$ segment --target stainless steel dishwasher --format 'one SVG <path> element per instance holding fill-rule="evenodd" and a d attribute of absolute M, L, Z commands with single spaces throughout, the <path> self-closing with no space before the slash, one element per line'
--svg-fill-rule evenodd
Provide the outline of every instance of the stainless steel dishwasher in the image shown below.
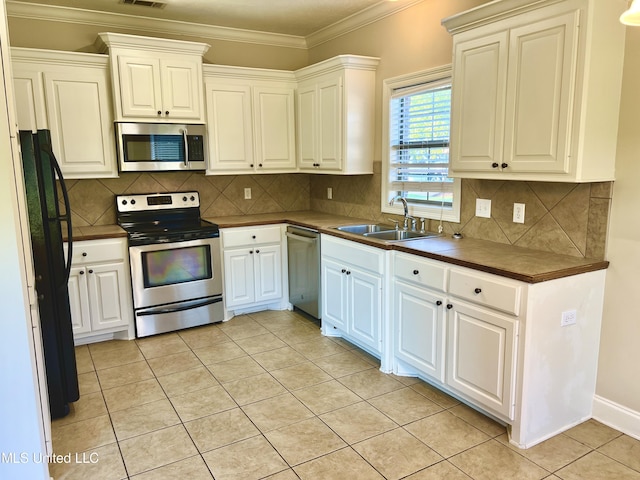
<path fill-rule="evenodd" d="M 287 239 L 289 286 L 289 301 L 295 307 L 318 319 L 322 318 L 319 305 L 320 291 L 320 241 L 318 232 L 307 228 L 289 226 L 286 233 Z"/>

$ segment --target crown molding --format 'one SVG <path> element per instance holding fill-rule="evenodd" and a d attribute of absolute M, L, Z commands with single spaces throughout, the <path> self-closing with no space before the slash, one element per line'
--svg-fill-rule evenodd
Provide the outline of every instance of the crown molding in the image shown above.
<path fill-rule="evenodd" d="M 426 0 L 401 0 L 399 1 L 382 1 L 333 24 L 317 31 L 305 37 L 308 49 L 314 47 L 348 33 L 392 15 L 425 1 Z"/>
<path fill-rule="evenodd" d="M 34 20 L 56 21 L 75 24 L 92 25 L 108 28 L 126 28 L 141 32 L 164 35 L 168 33 L 184 36 L 217 40 L 242 42 L 292 48 L 307 49 L 305 37 L 279 34 L 185 22 L 104 12 L 93 11 L 84 9 L 38 4 L 15 2 L 11 0 L 6 0 L 7 17 L 20 18 Z"/>

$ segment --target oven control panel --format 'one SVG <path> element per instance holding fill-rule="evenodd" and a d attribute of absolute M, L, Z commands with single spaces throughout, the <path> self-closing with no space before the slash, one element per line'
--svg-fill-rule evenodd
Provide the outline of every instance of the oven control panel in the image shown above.
<path fill-rule="evenodd" d="M 173 209 L 196 207 L 200 207 L 199 198 L 199 194 L 196 190 L 187 192 L 165 193 L 143 194 L 120 195 L 116 196 L 116 206 L 118 212 L 136 212 Z"/>

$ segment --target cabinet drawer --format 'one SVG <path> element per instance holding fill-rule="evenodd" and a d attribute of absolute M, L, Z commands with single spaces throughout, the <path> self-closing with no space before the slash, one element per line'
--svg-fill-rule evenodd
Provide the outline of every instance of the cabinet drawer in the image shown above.
<path fill-rule="evenodd" d="M 127 256 L 127 248 L 126 239 L 108 239 L 106 240 L 96 240 L 78 241 L 73 243 L 72 262 L 73 265 L 111 261 L 123 261 Z"/>
<path fill-rule="evenodd" d="M 445 291 L 446 285 L 446 268 L 439 262 L 435 262 L 418 256 L 401 253 L 396 253 L 394 259 L 394 273 L 395 277 L 423 286 L 428 287 L 442 291 Z"/>
<path fill-rule="evenodd" d="M 269 226 L 267 227 L 228 229 L 223 229 L 221 233 L 223 248 L 261 244 L 274 243 L 281 243 L 281 230 L 280 226 Z"/>
<path fill-rule="evenodd" d="M 354 242 L 337 238 L 323 234 L 321 242 L 321 252 L 323 257 L 328 256 L 332 257 L 345 265 L 357 267 L 377 273 L 382 274 L 384 269 L 384 251 L 379 249 Z"/>
<path fill-rule="evenodd" d="M 449 293 L 475 303 L 513 314 L 518 316 L 520 307 L 522 291 L 522 285 L 492 276 L 452 269 L 449 276 Z"/>

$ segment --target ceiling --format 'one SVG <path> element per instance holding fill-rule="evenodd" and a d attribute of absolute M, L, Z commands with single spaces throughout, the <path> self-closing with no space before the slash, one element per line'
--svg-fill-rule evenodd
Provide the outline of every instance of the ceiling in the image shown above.
<path fill-rule="evenodd" d="M 7 4 L 45 4 L 49 6 L 102 12 L 137 17 L 148 17 L 164 20 L 170 20 L 214 26 L 305 37 L 328 27 L 356 14 L 378 8 L 402 8 L 409 0 L 214 0 L 143 0 L 147 3 L 161 3 L 165 5 L 161 8 L 126 4 L 129 0 L 9 0 Z"/>

